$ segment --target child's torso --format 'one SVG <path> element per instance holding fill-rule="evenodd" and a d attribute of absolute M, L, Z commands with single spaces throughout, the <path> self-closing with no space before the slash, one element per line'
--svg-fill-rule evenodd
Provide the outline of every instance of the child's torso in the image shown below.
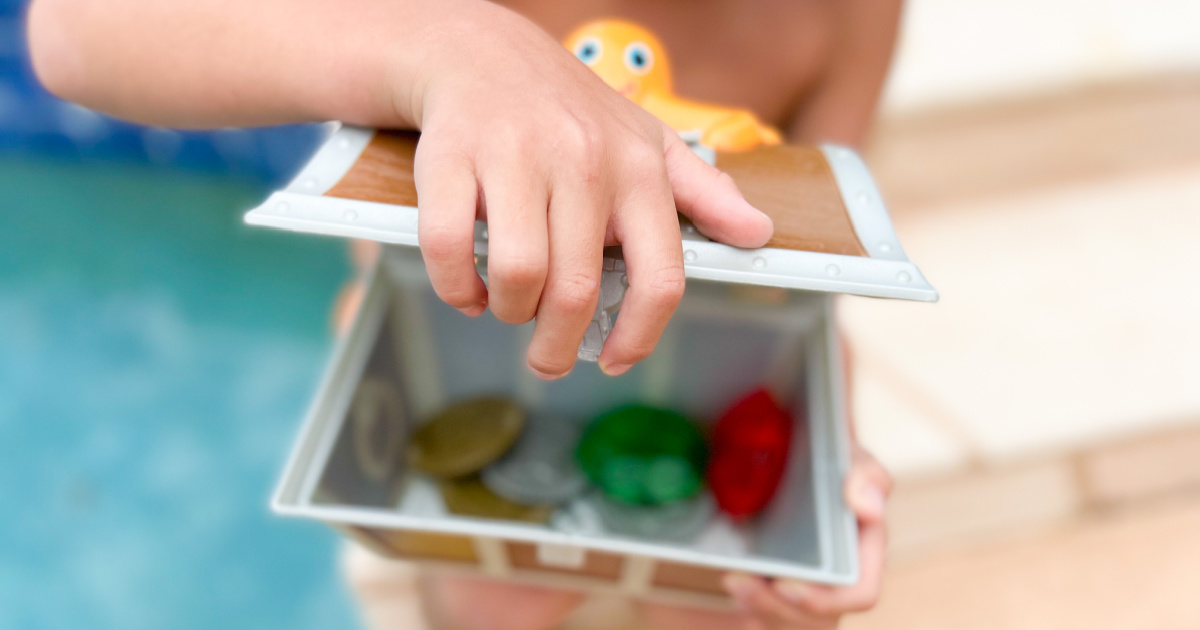
<path fill-rule="evenodd" d="M 827 57 L 834 30 L 833 15 L 825 0 L 594 0 L 585 2 L 546 0 L 505 0 L 498 2 L 530 18 L 559 40 L 587 21 L 602 18 L 624 18 L 644 25 L 659 36 L 671 56 L 676 92 L 684 97 L 749 108 L 763 119 L 784 127 L 816 79 Z"/>

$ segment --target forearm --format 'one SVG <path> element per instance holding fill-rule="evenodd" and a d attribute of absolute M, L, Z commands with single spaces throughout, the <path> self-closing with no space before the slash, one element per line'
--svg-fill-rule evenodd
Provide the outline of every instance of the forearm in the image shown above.
<path fill-rule="evenodd" d="M 136 122 L 185 128 L 275 124 L 336 119 L 373 126 L 416 126 L 420 115 L 417 91 L 423 64 L 468 15 L 484 7 L 480 0 L 457 0 L 429 3 L 418 0 L 190 0 L 36 0 L 30 9 L 28 31 L 34 68 L 49 90 L 71 101 Z"/>

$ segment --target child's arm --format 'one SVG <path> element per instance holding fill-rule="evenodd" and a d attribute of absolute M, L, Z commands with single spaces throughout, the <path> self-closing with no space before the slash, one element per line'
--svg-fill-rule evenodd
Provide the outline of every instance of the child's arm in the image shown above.
<path fill-rule="evenodd" d="M 834 47 L 822 77 L 814 87 L 811 94 L 793 117 L 787 134 L 792 141 L 806 143 L 834 142 L 857 147 L 863 143 L 875 115 L 875 110 L 883 88 L 892 56 L 904 0 L 842 0 L 829 3 L 835 12 Z"/>
<path fill-rule="evenodd" d="M 569 371 L 597 301 L 603 245 L 622 244 L 631 285 L 599 361 L 609 374 L 620 374 L 651 352 L 683 291 L 682 253 L 676 207 L 709 236 L 740 247 L 763 246 L 773 230 L 769 219 L 746 203 L 730 179 L 696 158 L 663 124 L 615 92 L 543 31 L 514 13 L 481 0 L 344 0 L 336 3 L 317 0 L 36 0 L 29 13 L 29 34 L 35 69 L 52 91 L 82 104 L 140 122 L 181 127 L 263 124 L 333 119 L 380 127 L 419 127 L 423 132 L 414 169 L 421 206 L 419 236 L 435 290 L 442 299 L 473 317 L 489 306 L 498 319 L 514 323 L 538 319 L 526 362 L 541 376 L 554 379 Z M 489 288 L 484 286 L 472 262 L 473 221 L 479 214 L 489 221 Z"/>
<path fill-rule="evenodd" d="M 425 37 L 421 25 L 446 18 L 436 15 L 442 3 L 297 0 L 200 0 L 184 2 L 145 0 L 35 0 L 30 9 L 28 28 L 33 66 L 48 89 L 63 97 L 136 122 L 186 128 L 266 124 L 336 119 L 370 125 L 415 125 L 411 103 L 391 99 L 414 92 L 411 85 Z"/>

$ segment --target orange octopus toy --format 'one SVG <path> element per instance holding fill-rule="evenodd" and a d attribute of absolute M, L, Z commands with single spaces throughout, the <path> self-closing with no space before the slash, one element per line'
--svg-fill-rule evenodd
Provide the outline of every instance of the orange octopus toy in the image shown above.
<path fill-rule="evenodd" d="M 658 39 L 647 30 L 633 23 L 617 20 L 602 20 L 589 23 L 576 30 L 564 41 L 567 48 L 594 71 L 611 87 L 663 121 L 683 136 L 698 134 L 700 143 L 715 150 L 732 151 L 748 150 L 763 144 L 779 144 L 781 140 L 778 130 L 760 122 L 754 114 L 747 110 L 699 103 L 682 98 L 673 93 L 670 66 L 666 50 Z"/>

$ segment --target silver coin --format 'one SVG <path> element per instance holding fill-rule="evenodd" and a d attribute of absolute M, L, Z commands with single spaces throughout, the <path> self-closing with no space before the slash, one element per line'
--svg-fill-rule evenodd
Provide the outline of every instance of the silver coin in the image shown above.
<path fill-rule="evenodd" d="M 707 491 L 688 499 L 658 506 L 638 506 L 616 502 L 597 491 L 589 495 L 588 500 L 595 508 L 606 530 L 621 535 L 652 540 L 687 543 L 695 539 L 711 521 L 715 513 L 715 502 Z"/>
<path fill-rule="evenodd" d="M 482 481 L 494 493 L 511 501 L 528 505 L 553 505 L 562 503 L 581 493 L 587 487 L 587 481 L 573 456 L 580 436 L 579 426 L 560 418 L 532 416 L 511 452 L 482 471 Z"/>

